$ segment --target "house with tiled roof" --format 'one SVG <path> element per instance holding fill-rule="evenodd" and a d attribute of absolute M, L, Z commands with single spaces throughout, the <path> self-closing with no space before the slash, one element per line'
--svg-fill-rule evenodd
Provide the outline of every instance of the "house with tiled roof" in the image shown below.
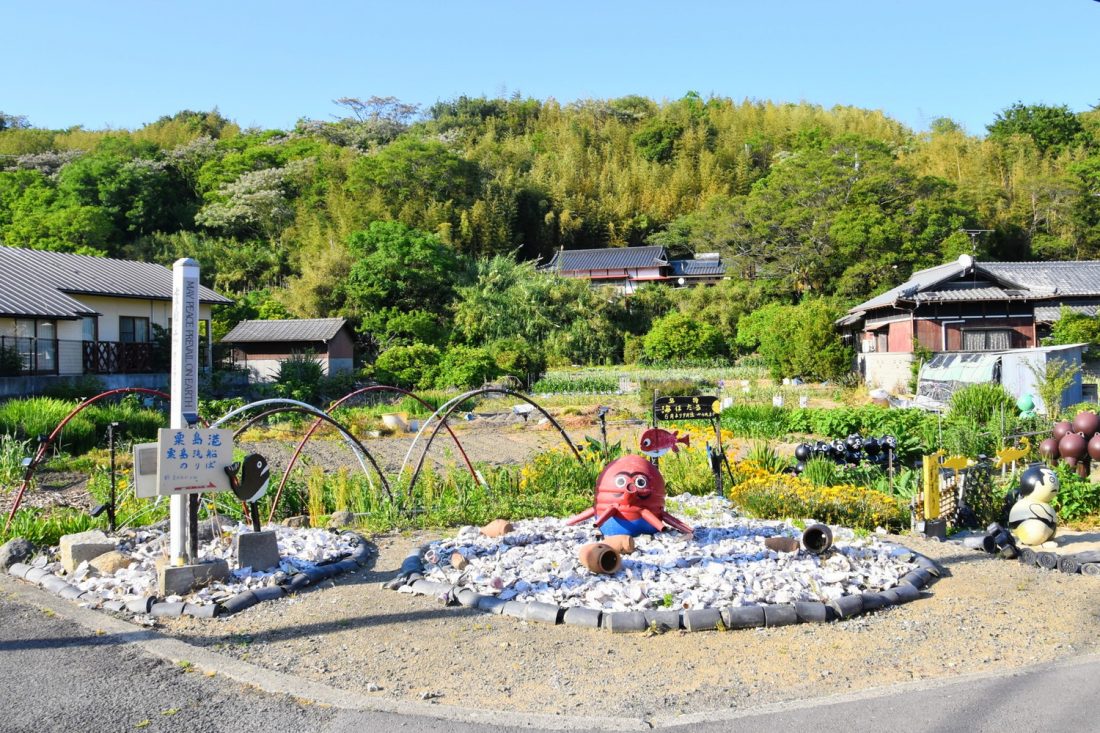
<path fill-rule="evenodd" d="M 172 270 L 154 263 L 0 246 L 0 351 L 18 355 L 18 367 L 6 359 L 3 377 L 144 374 L 167 371 L 168 355 L 155 353 L 154 326 L 169 330 L 172 294 Z M 200 287 L 200 316 L 209 347 L 211 307 L 233 301 L 205 287 Z"/>
<path fill-rule="evenodd" d="M 235 365 L 247 369 L 253 381 L 271 381 L 278 375 L 282 362 L 297 356 L 309 358 L 318 362 L 326 375 L 352 371 L 354 366 L 354 338 L 345 318 L 323 318 L 319 319 L 247 320 L 239 323 L 220 341 L 232 347 L 232 359 Z"/>
<path fill-rule="evenodd" d="M 957 261 L 918 271 L 908 281 L 850 309 L 837 325 L 860 353 L 860 367 L 869 382 L 887 386 L 888 375 L 907 378 L 915 344 L 933 352 L 998 352 L 1038 347 L 1064 309 L 1094 317 L 1100 310 L 1100 261 L 1026 262 L 983 262 L 964 254 Z"/>
<path fill-rule="evenodd" d="M 631 293 L 645 283 L 660 283 L 682 287 L 690 285 L 715 283 L 725 277 L 725 267 L 716 253 L 700 254 L 690 259 L 671 259 L 663 246 L 641 246 L 637 247 L 614 247 L 595 249 L 559 250 L 541 270 L 554 273 L 562 277 L 586 279 L 594 285 L 610 285 L 626 293 Z"/>

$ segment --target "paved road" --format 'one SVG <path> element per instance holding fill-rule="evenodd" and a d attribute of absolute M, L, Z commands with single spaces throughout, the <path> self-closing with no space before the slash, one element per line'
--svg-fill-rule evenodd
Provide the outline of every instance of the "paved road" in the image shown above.
<path fill-rule="evenodd" d="M 390 731 L 446 731 L 458 733 L 486 730 L 488 726 L 427 717 L 334 708 L 276 695 L 151 656 L 142 648 L 142 633 L 98 632 L 64 618 L 66 612 L 52 596 L 37 603 L 34 594 L 0 592 L 0 732 L 79 731 L 83 733 L 130 731 L 197 733 L 228 731 L 275 733 Z M 719 714 L 684 720 L 656 720 L 665 730 L 709 732 L 791 730 L 811 730 L 817 733 L 868 731 L 1009 731 L 1016 733 L 1035 731 L 1100 731 L 1100 710 L 1094 703 L 1100 693 L 1100 657 L 1036 668 L 1020 674 L 975 678 L 944 685 L 908 685 L 899 692 L 837 701 L 795 704 L 737 717 Z M 519 725 L 491 728 L 496 731 L 538 729 Z"/>

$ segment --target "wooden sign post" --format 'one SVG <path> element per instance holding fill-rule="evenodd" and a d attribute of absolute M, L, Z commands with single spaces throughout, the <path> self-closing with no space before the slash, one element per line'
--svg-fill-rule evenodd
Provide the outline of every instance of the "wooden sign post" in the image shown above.
<path fill-rule="evenodd" d="M 670 396 L 661 397 L 655 393 L 653 405 L 653 426 L 658 427 L 658 421 L 697 420 L 710 420 L 715 432 L 715 450 L 711 451 L 708 444 L 708 454 L 715 477 L 716 490 L 719 495 L 723 495 L 723 481 L 721 470 L 725 457 L 721 442 L 720 421 L 721 406 L 718 397 L 712 395 Z M 657 459 L 651 461 L 656 465 Z"/>

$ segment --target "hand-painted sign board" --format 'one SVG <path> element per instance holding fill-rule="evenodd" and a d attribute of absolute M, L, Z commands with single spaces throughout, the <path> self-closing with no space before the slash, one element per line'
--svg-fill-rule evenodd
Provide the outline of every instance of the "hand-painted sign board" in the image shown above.
<path fill-rule="evenodd" d="M 157 495 L 168 496 L 231 490 L 229 478 L 224 469 L 233 463 L 233 430 L 205 429 L 193 430 L 166 428 L 159 431 L 157 450 Z"/>
<path fill-rule="evenodd" d="M 720 404 L 717 397 L 709 395 L 699 395 L 695 396 L 677 396 L 657 397 L 654 401 L 654 410 L 656 419 L 663 421 L 686 420 L 697 420 L 701 419 L 710 420 L 716 418 L 720 412 Z"/>

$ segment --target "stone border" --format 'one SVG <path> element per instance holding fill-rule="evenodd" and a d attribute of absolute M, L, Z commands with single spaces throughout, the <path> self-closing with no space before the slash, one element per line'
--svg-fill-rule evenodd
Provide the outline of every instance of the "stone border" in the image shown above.
<path fill-rule="evenodd" d="M 895 587 L 882 591 L 848 595 L 827 603 L 815 601 L 799 601 L 794 603 L 680 610 L 657 610 L 610 612 L 582 607 L 565 607 L 543 602 L 504 601 L 495 596 L 482 595 L 470 588 L 425 579 L 423 555 L 433 543 L 427 543 L 413 550 L 402 563 L 396 577 L 382 585 L 385 589 L 398 590 L 406 586 L 415 594 L 434 597 L 445 605 L 459 605 L 485 612 L 553 625 L 562 624 L 592 629 L 607 629 L 614 633 L 642 632 L 654 627 L 664 631 L 673 630 L 699 631 L 778 627 L 800 623 L 822 623 L 850 618 L 859 614 L 917 600 L 922 591 L 942 575 L 942 567 L 926 556 L 894 543 L 882 543 L 897 556 L 908 554 L 918 567 L 901 578 Z"/>
<path fill-rule="evenodd" d="M 346 572 L 368 565 L 374 555 L 373 545 L 356 532 L 342 532 L 358 539 L 359 545 L 345 558 L 296 573 L 281 584 L 246 590 L 218 603 L 202 604 L 162 601 L 155 595 L 129 601 L 113 600 L 103 602 L 98 608 L 116 613 L 127 612 L 163 618 L 177 618 L 183 616 L 198 618 L 212 618 L 232 615 L 264 601 L 278 599 Z M 99 597 L 91 591 L 83 591 L 61 577 L 25 563 L 14 563 L 8 570 L 10 575 L 38 586 L 64 599 L 78 601 Z"/>

